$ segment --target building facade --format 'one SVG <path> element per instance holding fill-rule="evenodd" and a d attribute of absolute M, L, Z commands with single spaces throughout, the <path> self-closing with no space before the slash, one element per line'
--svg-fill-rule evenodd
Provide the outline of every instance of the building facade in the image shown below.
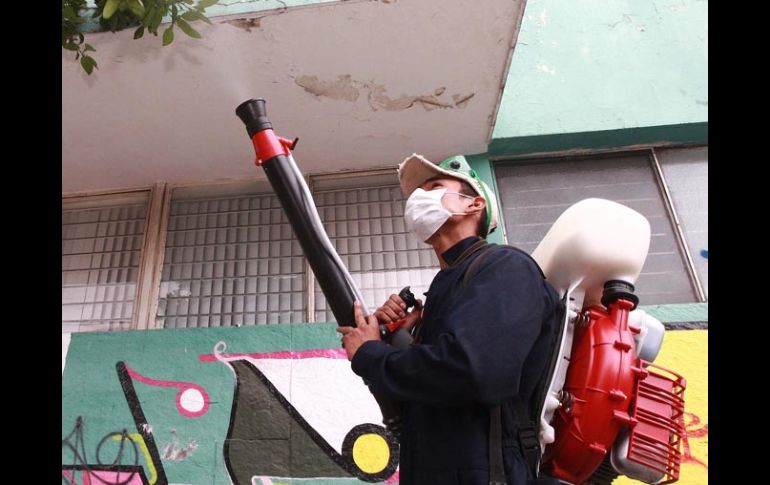
<path fill-rule="evenodd" d="M 64 483 L 82 483 L 84 475 L 114 483 L 240 484 L 398 482 L 396 447 L 378 426 L 380 413 L 362 382 L 351 372 L 334 329 L 334 318 L 274 193 L 259 174 L 220 179 L 213 161 L 209 171 L 179 182 L 159 179 L 138 186 L 111 184 L 62 191 L 62 472 Z M 532 251 L 562 211 L 588 196 L 614 200 L 639 211 L 650 221 L 652 233 L 649 255 L 636 286 L 642 308 L 662 321 L 669 330 L 658 363 L 676 370 L 688 379 L 685 447 L 680 483 L 707 482 L 708 177 L 707 2 L 657 0 L 641 5 L 593 0 L 574 5 L 552 0 L 529 0 L 509 22 L 514 41 L 505 61 L 504 86 L 496 100 L 485 152 L 470 144 L 465 156 L 497 194 L 502 225 L 489 239 Z M 393 159 L 390 167 L 380 161 L 339 170 L 308 169 L 306 179 L 326 231 L 371 308 L 409 284 L 416 295 L 425 291 L 439 268 L 434 252 L 404 228 L 403 203 Z M 301 15 L 313 6 L 304 3 L 274 12 L 222 12 L 223 23 L 247 16 L 255 29 L 276 15 Z M 294 87 L 312 100 L 337 106 L 362 101 L 311 87 L 306 80 Z M 377 98 L 377 89 L 338 77 L 334 85 Z M 422 106 L 445 100 L 444 90 L 413 101 Z M 467 101 L 460 96 L 441 110 L 459 112 Z M 400 148 L 406 156 L 422 147 L 414 140 Z M 335 16 L 351 15 L 344 2 L 335 6 Z M 410 1 L 393 2 L 378 8 L 408 8 Z M 449 140 L 452 124 L 435 126 Z M 65 149 L 64 170 L 72 166 Z M 615 483 L 636 483 L 621 477 Z"/>

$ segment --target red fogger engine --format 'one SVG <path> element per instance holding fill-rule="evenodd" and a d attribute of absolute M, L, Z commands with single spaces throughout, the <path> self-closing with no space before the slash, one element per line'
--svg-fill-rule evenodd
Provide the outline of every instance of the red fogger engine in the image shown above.
<path fill-rule="evenodd" d="M 559 217 L 533 254 L 549 280 L 562 293 L 567 308 L 561 330 L 561 339 L 540 418 L 541 470 L 569 484 L 609 484 L 620 474 L 648 483 L 672 483 L 679 479 L 683 426 L 685 378 L 652 363 L 661 347 L 665 330 L 658 320 L 636 308 L 638 301 L 633 284 L 641 271 L 649 247 L 650 225 L 641 214 L 615 202 L 599 199 L 586 199 L 570 207 Z"/>

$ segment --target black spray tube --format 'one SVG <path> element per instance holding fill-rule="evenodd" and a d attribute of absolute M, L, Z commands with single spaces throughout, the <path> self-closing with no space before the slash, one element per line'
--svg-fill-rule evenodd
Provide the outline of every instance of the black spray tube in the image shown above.
<path fill-rule="evenodd" d="M 346 269 L 330 242 L 322 225 L 308 188 L 290 154 L 289 147 L 281 143 L 281 139 L 274 134 L 266 113 L 264 99 L 246 101 L 236 109 L 236 113 L 247 127 L 247 131 L 254 142 L 257 155 L 273 189 L 276 194 L 318 282 L 338 325 L 345 326 L 355 326 L 353 315 L 353 304 L 355 300 L 360 301 L 365 314 L 368 313 L 358 290 L 352 282 Z"/>
<path fill-rule="evenodd" d="M 296 143 L 276 136 L 267 117 L 264 99 L 251 99 L 237 106 L 236 113 L 246 126 L 248 135 L 252 139 L 257 156 L 257 164 L 263 167 L 270 183 L 277 196 L 318 282 L 339 326 L 355 326 L 353 315 L 353 304 L 357 299 L 361 304 L 364 315 L 369 314 L 359 291 L 326 234 L 309 190 L 290 153 Z M 396 404 L 373 393 L 383 414 L 383 421 L 390 430 L 398 433 L 399 413 Z"/>

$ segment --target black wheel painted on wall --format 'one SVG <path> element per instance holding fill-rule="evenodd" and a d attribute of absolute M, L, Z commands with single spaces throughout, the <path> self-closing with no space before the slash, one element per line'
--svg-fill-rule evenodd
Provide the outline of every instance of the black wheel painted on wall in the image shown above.
<path fill-rule="evenodd" d="M 381 482 L 388 478 L 396 471 L 398 464 L 398 444 L 393 437 L 384 427 L 369 423 L 354 426 L 345 436 L 342 446 L 342 455 L 350 464 L 350 469 L 357 478 L 367 482 Z"/>

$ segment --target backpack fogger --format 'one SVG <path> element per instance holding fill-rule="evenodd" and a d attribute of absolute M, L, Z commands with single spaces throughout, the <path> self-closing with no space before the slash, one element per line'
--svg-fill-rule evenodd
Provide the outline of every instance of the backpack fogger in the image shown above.
<path fill-rule="evenodd" d="M 530 407 L 535 452 L 525 455 L 536 474 L 539 468 L 566 483 L 609 484 L 618 473 L 649 483 L 670 483 L 677 480 L 680 460 L 680 441 L 683 433 L 684 379 L 674 373 L 652 364 L 661 346 L 664 330 L 662 324 L 640 310 L 633 311 L 638 301 L 633 286 L 646 257 L 650 235 L 649 223 L 637 212 L 608 200 L 588 199 L 572 206 L 563 213 L 532 255 L 552 285 L 564 296 L 565 309 L 547 377 Z M 352 309 L 354 300 L 361 302 L 364 315 L 369 313 L 357 287 L 328 238 L 306 184 L 290 153 L 297 142 L 276 136 L 267 117 L 264 99 L 251 99 L 238 106 L 236 113 L 246 126 L 257 155 L 256 165 L 262 165 L 339 325 L 355 326 Z M 397 429 L 399 418 L 395 404 L 374 394 L 389 430 Z M 375 477 L 359 477 L 370 482 Z"/>
<path fill-rule="evenodd" d="M 563 297 L 565 309 L 549 375 L 533 408 L 535 423 L 539 423 L 540 469 L 564 482 L 572 484 L 608 484 L 620 474 L 648 483 L 671 483 L 678 480 L 681 457 L 680 447 L 684 429 L 683 423 L 685 379 L 673 372 L 653 364 L 662 344 L 665 329 L 660 322 L 636 307 L 638 303 L 633 284 L 640 273 L 648 252 L 650 237 L 650 223 L 638 212 L 617 203 L 600 199 L 586 199 L 571 206 L 560 216 L 532 254 L 548 280 Z"/>

